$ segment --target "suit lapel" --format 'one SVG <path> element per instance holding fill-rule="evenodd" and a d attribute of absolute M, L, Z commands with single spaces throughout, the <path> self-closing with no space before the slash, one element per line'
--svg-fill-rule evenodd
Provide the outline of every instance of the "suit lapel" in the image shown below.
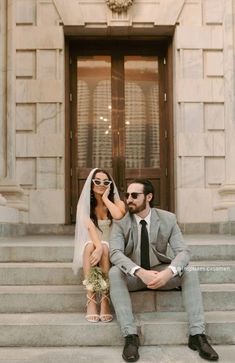
<path fill-rule="evenodd" d="M 171 259 L 169 258 L 164 254 L 159 252 L 157 248 L 158 236 L 159 229 L 160 225 L 160 220 L 157 212 L 156 209 L 152 209 L 150 227 L 150 244 L 152 245 L 155 256 L 157 256 L 158 260 L 162 263 L 167 263 L 167 264 L 171 263 Z M 152 260 L 153 263 L 153 256 L 149 255 Z"/>
<path fill-rule="evenodd" d="M 159 216 L 158 215 L 156 210 L 154 209 L 151 210 L 150 228 L 150 237 L 149 235 L 150 240 L 150 244 L 154 244 L 156 246 L 157 237 L 160 224 Z"/>
<path fill-rule="evenodd" d="M 138 229 L 136 220 L 134 216 L 132 214 L 131 217 L 131 231 L 132 235 L 131 238 L 133 245 L 132 255 L 132 259 L 135 263 L 140 264 L 140 249 L 138 245 Z"/>
<path fill-rule="evenodd" d="M 137 249 L 138 237 L 138 229 L 137 225 L 136 220 L 132 214 L 131 218 L 132 216 L 132 229 L 133 237 L 132 235 L 133 239 L 134 249 Z"/>

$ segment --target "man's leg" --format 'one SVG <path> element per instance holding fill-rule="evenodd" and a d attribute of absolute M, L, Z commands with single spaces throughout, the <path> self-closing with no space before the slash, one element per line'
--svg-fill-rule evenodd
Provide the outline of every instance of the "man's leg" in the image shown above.
<path fill-rule="evenodd" d="M 179 274 L 173 278 L 163 287 L 158 290 L 170 290 L 175 288 L 181 286 L 182 290 L 182 294 L 183 302 L 186 312 L 188 316 L 189 326 L 189 331 L 191 335 L 199 334 L 203 334 L 205 330 L 204 315 L 202 299 L 200 285 L 197 271 L 186 269 L 180 278 Z M 158 271 L 164 270 L 169 265 L 161 264 L 162 265 L 157 265 L 154 269 Z"/>
<path fill-rule="evenodd" d="M 189 270 L 185 270 L 181 278 L 181 282 L 183 303 L 188 316 L 189 326 L 189 331 L 191 335 L 200 334 L 205 334 L 205 327 L 204 312 L 201 292 L 199 280 L 197 271 Z"/>
<path fill-rule="evenodd" d="M 133 314 L 132 309 L 132 305 L 129 291 L 137 291 L 143 289 L 145 286 L 139 278 L 131 276 L 124 274 L 118 267 L 114 266 L 109 270 L 110 290 L 110 296 L 114 307 L 118 322 L 119 322 L 123 336 L 126 336 L 132 334 L 137 334 L 137 328 L 135 323 Z"/>
<path fill-rule="evenodd" d="M 134 319 L 129 291 L 135 291 L 143 289 L 145 286 L 139 278 L 125 275 L 118 267 L 114 266 L 109 270 L 110 288 L 110 294 L 113 305 L 116 313 L 117 319 L 120 325 L 122 334 L 125 338 L 125 343 L 122 355 L 123 359 L 128 362 L 136 362 L 139 358 L 138 348 L 139 346 L 139 339 L 137 333 L 137 328 Z"/>
<path fill-rule="evenodd" d="M 220 358 L 218 355 L 208 342 L 205 333 L 204 313 L 201 293 L 199 280 L 197 271 L 186 269 L 181 277 L 176 276 L 169 281 L 161 290 L 166 290 L 171 289 L 178 286 L 182 286 L 182 294 L 184 306 L 188 316 L 189 326 L 190 335 L 188 344 L 189 348 L 194 350 L 198 350 L 200 356 L 205 359 L 212 361 L 216 361 Z M 164 265 L 156 266 L 156 270 L 160 271 L 165 268 Z"/>

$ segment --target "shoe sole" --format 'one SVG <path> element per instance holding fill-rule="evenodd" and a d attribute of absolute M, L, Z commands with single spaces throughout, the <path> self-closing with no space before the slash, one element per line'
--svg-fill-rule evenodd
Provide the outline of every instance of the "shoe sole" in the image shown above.
<path fill-rule="evenodd" d="M 122 357 L 126 362 L 136 362 L 139 358 L 139 354 L 136 358 L 126 359 L 126 358 L 123 354 Z"/>
<path fill-rule="evenodd" d="M 202 354 L 201 353 L 196 346 L 189 344 L 188 343 L 188 347 L 193 350 L 196 351 L 198 351 L 201 358 L 202 357 L 204 359 L 211 361 L 218 361 L 218 358 L 214 358 L 210 359 Z"/>
<path fill-rule="evenodd" d="M 99 315 L 97 314 L 90 314 L 89 316 L 89 314 L 85 316 L 85 318 L 88 322 L 93 323 L 98 323 L 100 319 Z M 95 319 L 92 319 L 93 318 Z"/>

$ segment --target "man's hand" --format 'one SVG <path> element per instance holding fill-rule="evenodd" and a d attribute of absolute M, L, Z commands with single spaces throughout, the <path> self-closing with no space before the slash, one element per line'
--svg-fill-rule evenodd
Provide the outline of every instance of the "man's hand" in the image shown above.
<path fill-rule="evenodd" d="M 173 272 L 168 268 L 167 268 L 164 270 L 159 272 L 158 271 L 156 277 L 146 286 L 150 289 L 157 289 L 162 287 L 172 278 L 173 274 Z"/>
<path fill-rule="evenodd" d="M 147 286 L 147 288 L 152 289 L 157 289 L 163 286 L 171 279 L 173 275 L 172 271 L 168 268 L 160 272 L 151 270 L 147 270 L 140 268 L 140 269 L 136 271 L 135 275 L 139 277 Z"/>

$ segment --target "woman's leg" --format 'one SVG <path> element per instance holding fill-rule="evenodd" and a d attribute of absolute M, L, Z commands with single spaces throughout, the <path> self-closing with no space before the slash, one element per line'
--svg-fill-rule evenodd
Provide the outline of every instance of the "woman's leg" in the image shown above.
<path fill-rule="evenodd" d="M 99 319 L 99 317 L 97 309 L 97 304 L 96 295 L 97 294 L 92 291 L 87 290 L 87 312 L 86 319 L 91 322 L 97 322 Z M 90 261 L 90 257 L 93 251 L 94 251 L 94 247 L 93 243 L 87 243 L 84 249 L 83 260 L 83 264 L 84 278 L 86 279 L 89 274 L 91 267 Z"/>
<path fill-rule="evenodd" d="M 100 305 L 100 317 L 101 321 L 106 322 L 110 322 L 113 318 L 111 311 L 110 304 L 109 291 L 102 293 L 102 296 Z M 110 268 L 109 251 L 108 244 L 104 243 L 102 243 L 103 251 L 101 259 L 99 265 L 106 278 L 107 280 L 108 278 L 108 273 Z"/>
<path fill-rule="evenodd" d="M 99 265 L 101 268 L 102 272 L 106 275 L 108 275 L 108 274 L 110 267 L 109 252 L 109 248 L 107 243 L 102 243 L 102 256 Z"/>

